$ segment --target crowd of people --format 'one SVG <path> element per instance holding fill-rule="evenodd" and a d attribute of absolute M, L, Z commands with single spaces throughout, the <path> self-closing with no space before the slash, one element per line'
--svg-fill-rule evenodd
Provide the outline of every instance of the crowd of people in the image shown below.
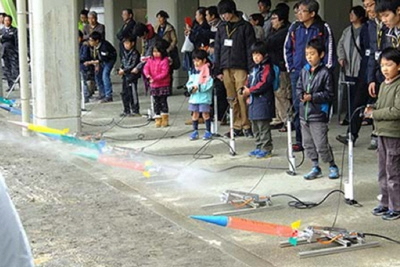
<path fill-rule="evenodd" d="M 135 21 L 132 9 L 123 9 L 122 14 L 123 24 L 116 36 L 119 41 L 117 49 L 105 39 L 105 26 L 98 22 L 96 12 L 84 10 L 80 13 L 79 30 L 81 76 L 84 82 L 84 93 L 86 102 L 92 97 L 96 86 L 99 93 L 98 100 L 102 103 L 113 101 L 113 91 L 110 75 L 113 68 L 122 79 L 122 94 L 123 110 L 120 116 L 134 116 L 140 114 L 138 91 L 138 80 L 142 79 L 153 100 L 155 127 L 167 127 L 169 123 L 168 96 L 172 94 L 173 71 L 180 68 L 188 72 L 189 77 L 186 86 L 193 130 L 188 139 L 193 141 L 199 139 L 198 124 L 204 121 L 206 129 L 201 139 L 208 140 L 213 137 L 211 130 L 212 114 L 216 112 L 221 123 L 226 123 L 226 111 L 229 105 L 233 108 L 233 133 L 235 137 L 244 136 L 254 138 L 255 147 L 248 155 L 260 159 L 272 156 L 273 144 L 271 130 L 275 128 L 282 132 L 286 132 L 285 122 L 291 114 L 296 137 L 292 151 L 304 151 L 312 164 L 312 170 L 303 176 L 307 181 L 322 177 L 321 161 L 328 164 L 328 177 L 335 180 L 340 176 L 328 139 L 328 127 L 335 95 L 334 76 L 335 67 L 339 66 L 342 80 L 350 84 L 349 110 L 341 125 L 349 125 L 346 135 L 340 135 L 335 138 L 346 145 L 351 137 L 354 144 L 358 138 L 361 125 L 373 121 L 370 149 L 378 148 L 379 176 L 381 195 L 380 205 L 374 209 L 372 213 L 386 220 L 400 219 L 400 128 L 400 13 L 400 0 L 363 0 L 363 6 L 354 6 L 349 11 L 350 25 L 344 29 L 336 48 L 331 26 L 319 16 L 319 3 L 315 0 L 300 0 L 294 6 L 295 22 L 289 22 L 290 7 L 282 2 L 272 8 L 271 0 L 257 0 L 259 12 L 248 16 L 237 10 L 234 0 L 220 0 L 217 6 L 199 7 L 193 18 L 185 18 L 184 43 L 178 48 L 177 33 L 173 25 L 168 22 L 169 14 L 162 9 L 156 15 L 158 23 L 154 26 Z M 5 23 L 1 30 L 2 55 L 6 69 L 6 78 L 10 86 L 18 74 L 18 59 L 16 29 L 11 26 L 12 18 L 0 13 L 0 23 Z M 143 44 L 141 55 L 137 49 L 139 37 Z M 217 95 L 217 103 L 213 103 L 213 92 Z M 120 60 L 120 66 L 114 67 L 118 56 Z M 229 131 L 226 136 L 232 138 Z"/>

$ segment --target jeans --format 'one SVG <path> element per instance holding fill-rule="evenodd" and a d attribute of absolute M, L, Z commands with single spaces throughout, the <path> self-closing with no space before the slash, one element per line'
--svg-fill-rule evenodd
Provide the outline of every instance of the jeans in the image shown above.
<path fill-rule="evenodd" d="M 297 96 L 296 87 L 297 89 L 297 82 L 299 78 L 300 73 L 296 71 L 294 72 L 290 72 L 290 78 L 292 89 L 292 97 L 294 112 L 293 122 L 296 134 L 296 144 L 302 145 L 302 135 L 300 121 L 299 114 L 299 110 L 300 100 Z"/>
<path fill-rule="evenodd" d="M 102 62 L 99 67 L 99 71 L 97 72 L 95 77 L 97 85 L 98 85 L 99 95 L 102 99 L 104 97 L 107 98 L 112 98 L 112 92 L 113 94 L 111 79 L 110 77 L 111 71 L 115 63 L 115 61 L 110 61 L 112 62 Z"/>

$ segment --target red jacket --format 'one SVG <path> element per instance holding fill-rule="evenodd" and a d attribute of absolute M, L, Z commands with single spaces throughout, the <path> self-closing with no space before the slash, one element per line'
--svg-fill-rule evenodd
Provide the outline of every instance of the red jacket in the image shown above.
<path fill-rule="evenodd" d="M 143 70 L 143 74 L 147 77 L 149 77 L 154 81 L 149 85 L 153 88 L 168 87 L 170 86 L 170 68 L 169 61 L 168 57 L 162 58 L 164 59 L 152 57 L 147 60 Z"/>

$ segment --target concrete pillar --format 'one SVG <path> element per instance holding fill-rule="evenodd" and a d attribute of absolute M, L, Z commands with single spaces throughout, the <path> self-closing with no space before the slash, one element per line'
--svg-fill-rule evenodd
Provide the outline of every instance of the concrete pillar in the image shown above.
<path fill-rule="evenodd" d="M 36 0 L 31 2 L 31 26 L 32 34 L 31 38 L 32 64 L 33 107 L 34 123 L 55 128 L 70 128 L 71 132 L 79 132 L 81 128 L 80 111 L 80 96 L 79 69 L 77 35 L 77 0 L 62 1 L 46 0 Z"/>
<path fill-rule="evenodd" d="M 110 42 L 115 46 L 115 35 L 116 33 L 114 27 L 115 23 L 114 22 L 114 1 L 112 0 L 104 0 L 104 24 L 106 27 L 106 39 Z"/>
<path fill-rule="evenodd" d="M 178 39 L 178 46 L 179 52 L 184 40 L 184 17 L 194 17 L 196 11 L 199 5 L 199 0 L 164 0 L 161 7 L 158 1 L 147 0 L 147 13 L 149 22 L 153 24 L 157 21 L 155 16 L 160 10 L 164 10 L 168 13 L 170 17 L 168 21 L 175 27 L 177 33 Z M 187 77 L 187 73 L 181 70 L 174 72 L 174 87 L 186 83 Z M 183 56 L 180 53 L 181 61 Z"/>

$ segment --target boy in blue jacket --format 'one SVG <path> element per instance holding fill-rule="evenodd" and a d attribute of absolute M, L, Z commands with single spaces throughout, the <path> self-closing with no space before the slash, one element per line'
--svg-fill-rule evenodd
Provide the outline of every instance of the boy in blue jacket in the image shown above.
<path fill-rule="evenodd" d="M 211 121 L 210 114 L 212 99 L 213 78 L 210 75 L 210 66 L 208 62 L 208 55 L 206 51 L 202 50 L 194 50 L 192 54 L 194 69 L 190 72 L 189 79 L 186 85 L 190 94 L 189 105 L 189 109 L 192 113 L 192 120 L 193 130 L 194 130 L 190 136 L 191 141 L 199 139 L 198 126 L 198 122 L 200 113 L 202 113 L 203 118 L 205 122 L 206 128 L 203 138 L 203 140 L 208 140 L 212 138 L 211 129 Z"/>
<path fill-rule="evenodd" d="M 307 43 L 306 50 L 306 57 L 308 64 L 301 70 L 296 89 L 297 98 L 301 102 L 299 106 L 299 114 L 303 139 L 303 146 L 305 149 L 307 157 L 312 160 L 312 170 L 303 177 L 307 180 L 317 179 L 323 175 L 319 166 L 319 157 L 322 161 L 330 164 L 328 178 L 335 179 L 339 177 L 339 169 L 335 163 L 332 151 L 328 141 L 328 128 L 330 104 L 334 97 L 334 93 L 332 75 L 322 61 L 325 55 L 323 43 L 318 39 L 313 39 Z"/>
<path fill-rule="evenodd" d="M 267 56 L 267 48 L 265 43 L 261 41 L 258 41 L 251 46 L 252 57 L 255 64 L 249 75 L 247 85 L 243 90 L 243 95 L 248 98 L 248 115 L 252 125 L 253 132 L 255 139 L 256 149 L 250 152 L 249 156 L 258 158 L 259 159 L 269 157 L 272 155 L 272 150 L 273 148 L 270 123 L 275 116 L 275 109 L 273 83 L 275 78 L 275 74 Z"/>

